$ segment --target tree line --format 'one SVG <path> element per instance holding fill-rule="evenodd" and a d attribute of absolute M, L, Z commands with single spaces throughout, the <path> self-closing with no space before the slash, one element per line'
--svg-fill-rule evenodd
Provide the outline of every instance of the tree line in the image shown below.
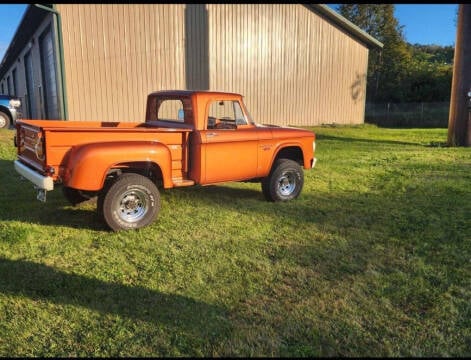
<path fill-rule="evenodd" d="M 450 100 L 453 65 L 454 46 L 446 46 L 411 44 L 405 41 L 403 28 L 395 17 L 393 4 L 342 4 L 337 8 L 340 14 L 366 32 L 384 44 L 382 51 L 370 51 L 368 67 L 366 97 L 367 102 L 381 103 L 386 102 L 446 102 Z"/>

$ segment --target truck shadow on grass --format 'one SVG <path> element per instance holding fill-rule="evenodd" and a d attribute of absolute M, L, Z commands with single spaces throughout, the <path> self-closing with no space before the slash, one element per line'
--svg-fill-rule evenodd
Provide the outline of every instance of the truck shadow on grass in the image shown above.
<path fill-rule="evenodd" d="M 212 206 L 232 211 L 236 211 L 241 214 L 252 214 L 255 216 L 265 215 L 269 217 L 290 223 L 296 223 L 300 224 L 308 222 L 311 223 L 316 221 L 322 214 L 319 210 L 319 206 L 316 206 L 320 199 L 318 194 L 303 190 L 298 199 L 282 202 L 272 202 L 265 199 L 259 183 L 248 184 L 244 189 L 235 183 L 222 184 L 191 188 L 181 188 L 177 189 L 178 195 L 192 202 L 210 207 Z"/>
<path fill-rule="evenodd" d="M 47 200 L 45 204 L 36 199 L 36 193 L 30 182 L 22 179 L 12 170 L 12 161 L 0 160 L 0 180 L 3 184 L 3 190 L 0 194 L 0 201 L 5 205 L 0 208 L 0 218 L 5 221 L 20 221 L 26 223 L 34 223 L 40 225 L 52 225 L 99 231 L 108 231 L 109 229 L 96 211 L 96 197 L 74 207 L 64 198 L 60 185 L 56 186 L 54 190 L 47 193 Z M 210 203 L 231 202 L 233 198 L 241 201 L 252 199 L 265 203 L 261 190 L 243 189 L 235 189 L 222 185 L 217 186 L 180 188 L 166 190 L 160 189 L 163 202 L 168 196 L 175 196 L 197 201 L 206 201 Z M 162 206 L 161 211 L 169 210 Z"/>
<path fill-rule="evenodd" d="M 351 143 L 355 143 L 355 142 L 359 143 L 372 144 L 381 144 L 402 145 L 426 146 L 430 146 L 430 144 L 425 145 L 417 142 L 406 142 L 397 140 L 387 140 L 373 139 L 357 138 L 347 137 L 340 135 L 333 135 L 317 134 L 316 139 L 320 142 L 324 140 L 330 140 L 346 142 Z"/>
<path fill-rule="evenodd" d="M 93 198 L 83 203 L 73 206 L 63 197 L 59 186 L 53 191 L 47 193 L 47 203 L 39 202 L 36 198 L 35 192 L 28 182 L 21 182 L 21 191 L 18 184 L 10 191 L 0 197 L 3 202 L 10 205 L 0 210 L 0 217 L 4 220 L 20 221 L 27 223 L 35 223 L 39 225 L 48 225 L 65 226 L 80 229 L 87 229 L 97 231 L 110 231 L 97 211 L 96 206 L 97 197 Z M 317 209 L 309 205 L 312 200 L 307 200 L 306 194 L 300 195 L 304 201 L 300 202 L 296 200 L 284 203 L 275 203 L 266 201 L 262 193 L 260 184 L 251 184 L 251 188 L 242 188 L 234 187 L 234 183 L 221 184 L 206 186 L 196 186 L 188 188 L 180 188 L 165 190 L 161 189 L 161 202 L 164 203 L 170 199 L 177 203 L 183 203 L 187 202 L 203 204 L 212 207 L 220 207 L 243 212 L 261 213 L 285 218 L 290 217 L 292 221 L 311 221 L 311 213 Z M 160 212 L 170 211 L 168 204 L 162 204 Z M 157 221 L 161 221 L 158 217 Z"/>
<path fill-rule="evenodd" d="M 36 199 L 36 192 L 30 182 L 21 178 L 14 170 L 12 161 L 0 160 L 0 182 L 2 185 L 2 192 L 0 192 L 0 200 L 3 205 L 0 209 L 0 218 L 4 221 L 20 221 L 26 223 L 35 223 L 41 225 L 50 225 L 67 226 L 77 228 L 86 228 L 92 230 L 106 230 L 107 228 L 97 215 L 96 208 L 96 199 L 92 199 L 77 207 L 73 207 L 63 196 L 60 186 L 56 186 L 54 191 L 47 192 L 47 203 L 42 203 Z"/>
<path fill-rule="evenodd" d="M 0 292 L 6 295 L 21 297 L 26 297 L 35 301 L 45 301 L 55 304 L 82 307 L 98 312 L 103 315 L 116 315 L 134 320 L 140 320 L 162 326 L 175 333 L 179 336 L 200 337 L 205 339 L 207 352 L 211 353 L 210 348 L 231 332 L 226 312 L 222 307 L 208 304 L 183 296 L 171 294 L 165 294 L 139 286 L 131 286 L 104 281 L 79 275 L 66 273 L 49 266 L 28 261 L 20 260 L 12 260 L 0 257 Z"/>
<path fill-rule="evenodd" d="M 43 225 L 64 226 L 79 229 L 85 229 L 97 231 L 107 231 L 108 229 L 105 224 L 98 215 L 96 209 L 96 199 L 92 199 L 78 206 L 72 206 L 66 200 L 59 197 L 48 195 L 50 199 L 45 203 L 41 203 L 35 199 L 33 193 L 28 200 L 21 200 L 25 203 L 29 202 L 29 206 L 28 210 L 16 208 L 1 216 L 3 220 L 20 221 L 25 223 Z"/>

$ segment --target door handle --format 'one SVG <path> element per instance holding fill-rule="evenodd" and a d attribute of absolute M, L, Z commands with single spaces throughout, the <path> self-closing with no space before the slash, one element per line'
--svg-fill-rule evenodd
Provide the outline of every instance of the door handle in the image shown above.
<path fill-rule="evenodd" d="M 206 136 L 209 137 L 213 137 L 219 135 L 217 133 L 213 132 L 209 133 L 207 133 Z"/>

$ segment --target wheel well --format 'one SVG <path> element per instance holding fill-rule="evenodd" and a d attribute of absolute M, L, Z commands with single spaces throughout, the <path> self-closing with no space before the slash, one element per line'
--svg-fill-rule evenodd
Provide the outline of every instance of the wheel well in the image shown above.
<path fill-rule="evenodd" d="M 136 173 L 144 176 L 148 178 L 156 184 L 157 186 L 161 186 L 162 178 L 162 173 L 160 167 L 156 164 L 152 162 L 132 162 L 130 163 L 123 163 L 117 164 L 108 170 L 106 178 L 108 179 L 117 177 L 123 173 Z"/>
<path fill-rule="evenodd" d="M 5 107 L 0 105 L 0 112 L 1 112 L 5 113 L 9 118 L 11 122 L 12 118 L 11 120 L 11 114 L 9 109 Z"/>
<path fill-rule="evenodd" d="M 282 158 L 287 159 L 293 160 L 300 164 L 302 167 L 303 163 L 303 155 L 302 151 L 300 147 L 292 146 L 291 147 L 287 147 L 280 150 L 276 156 L 275 161 Z"/>

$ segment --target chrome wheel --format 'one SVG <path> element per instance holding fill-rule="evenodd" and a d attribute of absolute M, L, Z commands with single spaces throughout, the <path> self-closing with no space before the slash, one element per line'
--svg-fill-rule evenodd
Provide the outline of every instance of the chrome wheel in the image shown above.
<path fill-rule="evenodd" d="M 136 222 L 140 220 L 144 217 L 148 210 L 148 195 L 144 191 L 137 189 L 131 189 L 124 193 L 119 203 L 119 209 L 118 214 L 121 219 L 126 222 Z"/>
<path fill-rule="evenodd" d="M 292 194 L 296 188 L 296 178 L 294 174 L 290 172 L 284 172 L 278 181 L 278 192 L 283 196 L 288 196 Z"/>

